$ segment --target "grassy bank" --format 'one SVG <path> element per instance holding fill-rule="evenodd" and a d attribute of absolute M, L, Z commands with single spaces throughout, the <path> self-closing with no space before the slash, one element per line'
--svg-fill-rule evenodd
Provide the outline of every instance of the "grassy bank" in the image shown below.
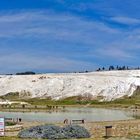
<path fill-rule="evenodd" d="M 20 100 L 22 101 L 30 103 L 27 105 L 21 105 L 17 104 L 0 106 L 0 109 L 4 111 L 12 111 L 17 112 L 22 111 L 26 112 L 37 111 L 44 111 L 42 112 L 49 110 L 47 111 L 53 110 L 57 110 L 57 111 L 65 108 L 66 107 L 86 107 L 103 108 L 131 108 L 136 109 L 134 108 L 140 109 L 140 104 L 135 100 L 125 99 L 121 99 L 114 101 L 108 102 L 90 101 L 80 101 L 67 99 L 58 101 L 55 101 L 43 99 L 30 99 L 26 100 Z"/>
<path fill-rule="evenodd" d="M 92 100 L 89 98 L 82 98 L 81 96 L 71 97 L 64 99 L 59 100 L 57 101 L 46 99 L 36 99 L 38 98 L 30 99 L 25 99 L 24 101 L 29 103 L 33 105 L 66 105 L 81 106 L 81 105 L 100 107 L 122 107 L 126 108 L 131 106 L 135 106 L 139 107 L 140 105 L 140 87 L 138 87 L 138 89 L 134 92 L 133 96 L 130 97 L 126 96 L 123 97 L 112 101 L 107 101 L 109 102 L 105 101 L 101 102 L 98 100 L 100 99 Z"/>
<path fill-rule="evenodd" d="M 122 98 L 111 101 L 105 101 L 101 102 L 99 101 L 101 97 L 98 98 L 94 100 L 90 100 L 92 99 L 88 97 L 83 97 L 79 96 L 69 97 L 64 99 L 58 100 L 52 100 L 49 98 L 42 99 L 38 98 L 26 98 L 20 97 L 18 92 L 14 93 L 8 93 L 7 95 L 3 96 L 0 97 L 0 98 L 4 100 L 17 101 L 23 101 L 28 103 L 33 106 L 35 107 L 32 108 L 36 108 L 35 106 L 85 106 L 102 107 L 120 107 L 127 108 L 131 106 L 135 106 L 139 107 L 140 105 L 140 87 L 138 87 L 138 89 L 134 92 L 133 96 L 129 97 L 127 96 L 122 97 Z M 13 108 L 17 105 L 12 105 L 11 108 L 13 107 Z"/>
<path fill-rule="evenodd" d="M 73 97 L 69 98 L 57 101 L 44 99 L 39 99 L 33 98 L 35 99 L 30 99 L 22 100 L 26 102 L 27 102 L 32 105 L 38 105 L 45 106 L 49 105 L 54 106 L 85 106 L 102 107 L 120 107 L 127 108 L 131 106 L 138 106 L 139 108 L 140 104 L 140 98 L 126 98 L 118 99 L 113 101 L 105 102 L 106 101 L 101 102 L 97 100 L 77 100 L 77 97 Z"/>

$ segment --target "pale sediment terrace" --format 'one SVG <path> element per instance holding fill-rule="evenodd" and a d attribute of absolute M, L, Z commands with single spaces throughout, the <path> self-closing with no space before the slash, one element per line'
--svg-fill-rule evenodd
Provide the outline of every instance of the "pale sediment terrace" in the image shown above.
<path fill-rule="evenodd" d="M 80 73 L 74 73 L 54 74 L 50 74 L 28 75 L 1 75 L 0 78 L 0 94 L 1 96 L 12 92 L 19 92 L 21 96 L 26 96 L 31 98 L 36 97 L 49 97 L 56 100 L 73 96 L 80 96 L 78 95 L 89 96 L 93 98 L 93 99 L 96 98 L 101 97 L 103 101 L 104 100 L 114 100 L 114 99 L 122 97 L 126 95 L 129 96 L 133 95 L 134 92 L 140 84 L 140 70 L 131 70 L 127 71 L 106 71 L 102 72 Z"/>

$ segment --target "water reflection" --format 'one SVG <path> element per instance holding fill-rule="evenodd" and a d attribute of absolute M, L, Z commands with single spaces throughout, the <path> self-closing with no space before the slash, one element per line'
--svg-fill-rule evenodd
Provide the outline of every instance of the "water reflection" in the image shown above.
<path fill-rule="evenodd" d="M 87 121 L 106 121 L 119 120 L 123 120 L 134 119 L 132 115 L 133 114 L 128 114 L 128 112 L 121 110 L 106 109 L 98 108 L 66 108 L 61 111 L 56 111 L 38 112 L 24 112 L 26 113 L 20 112 L 0 112 L 0 116 L 6 117 L 17 118 L 22 118 L 22 120 L 29 121 L 38 121 L 55 122 L 63 122 L 66 118 L 70 120 L 75 119 L 85 119 Z"/>

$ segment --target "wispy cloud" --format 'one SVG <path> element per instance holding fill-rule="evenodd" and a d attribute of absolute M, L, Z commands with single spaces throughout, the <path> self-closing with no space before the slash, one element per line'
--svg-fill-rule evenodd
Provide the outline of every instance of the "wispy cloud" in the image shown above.
<path fill-rule="evenodd" d="M 26 36 L 24 35 L 38 36 L 36 35 L 40 36 L 40 34 L 48 35 L 52 37 L 53 34 L 54 38 L 60 38 L 62 37 L 63 39 L 67 38 L 67 36 L 70 40 L 71 36 L 73 40 L 75 38 L 79 39 L 78 38 L 83 40 L 83 38 L 91 38 L 91 33 L 96 32 L 116 33 L 119 31 L 107 26 L 103 23 L 92 21 L 87 21 L 79 17 L 70 15 L 58 14 L 54 14 L 47 12 L 43 11 L 25 12 L 25 11 L 21 13 L 15 13 L 17 14 L 12 13 L 9 15 L 0 15 L 0 25 L 1 31 L 0 36 L 3 37 L 13 37 L 17 35 Z"/>
<path fill-rule="evenodd" d="M 0 46 L 4 48 L 5 47 L 7 51 L 0 49 L 1 55 L 0 59 L 1 67 L 0 72 L 3 72 L 5 70 L 3 67 L 7 68 L 7 72 L 14 71 L 21 71 L 24 69 L 30 69 L 52 71 L 73 71 L 89 69 L 95 69 L 99 65 L 103 64 L 109 60 L 115 61 L 116 60 L 121 63 L 127 62 L 131 59 L 132 62 L 139 58 L 136 54 L 135 50 L 139 49 L 139 37 L 140 35 L 137 29 L 129 30 L 125 30 L 111 26 L 107 23 L 102 21 L 95 20 L 91 20 L 77 15 L 71 14 L 58 13 L 53 11 L 40 10 L 28 11 L 20 10 L 22 11 L 18 11 L 4 12 L 0 14 Z M 126 17 L 115 17 L 107 20 L 109 20 L 123 24 L 131 25 L 132 24 L 139 24 L 139 20 Z M 104 60 L 100 60 L 103 56 Z"/>
<path fill-rule="evenodd" d="M 123 17 L 120 16 L 116 17 L 112 17 L 111 20 L 116 22 L 119 23 L 129 25 L 135 25 L 140 24 L 140 19 L 133 18 L 129 17 Z"/>
<path fill-rule="evenodd" d="M 128 52 L 125 50 L 118 48 L 112 46 L 112 47 L 103 48 L 98 50 L 97 51 L 99 55 L 100 53 L 100 56 L 107 57 L 105 56 L 112 58 L 118 59 L 121 60 L 128 61 L 128 59 L 132 59 L 134 56 L 129 52 Z"/>

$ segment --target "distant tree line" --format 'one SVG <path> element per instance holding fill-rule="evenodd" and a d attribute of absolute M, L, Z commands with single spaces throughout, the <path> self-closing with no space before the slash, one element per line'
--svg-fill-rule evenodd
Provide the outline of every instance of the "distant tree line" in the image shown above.
<path fill-rule="evenodd" d="M 95 71 L 105 71 L 106 69 L 106 71 L 119 70 L 139 70 L 140 68 L 140 67 L 134 68 L 130 68 L 127 66 L 116 66 L 116 67 L 112 65 L 107 68 L 103 67 L 101 68 L 99 68 Z"/>
<path fill-rule="evenodd" d="M 119 70 L 117 71 L 122 70 L 140 70 L 140 67 L 136 67 L 134 68 L 130 67 L 123 65 L 125 66 L 116 66 L 110 65 L 110 66 L 106 68 L 107 67 L 100 67 L 94 71 L 108 71 Z M 35 75 L 36 73 L 31 71 L 27 71 L 25 72 L 21 72 L 14 74 L 17 75 Z M 78 71 L 73 73 L 85 73 L 94 72 L 90 70 L 91 71 L 88 70 L 84 70 L 86 71 Z M 15 75 L 13 74 L 5 74 L 8 75 Z M 70 73 L 72 72 L 67 72 Z"/>
<path fill-rule="evenodd" d="M 106 68 L 104 67 L 100 67 L 94 71 L 110 71 L 117 70 L 119 71 L 120 70 L 140 70 L 140 67 L 130 68 L 132 67 L 126 66 L 116 66 L 110 65 L 110 66 Z M 86 73 L 93 72 L 93 71 L 85 70 L 86 71 L 82 71 L 74 72 L 75 73 Z"/>
<path fill-rule="evenodd" d="M 35 75 L 36 73 L 31 71 L 27 71 L 27 72 L 16 73 L 16 75 Z"/>

